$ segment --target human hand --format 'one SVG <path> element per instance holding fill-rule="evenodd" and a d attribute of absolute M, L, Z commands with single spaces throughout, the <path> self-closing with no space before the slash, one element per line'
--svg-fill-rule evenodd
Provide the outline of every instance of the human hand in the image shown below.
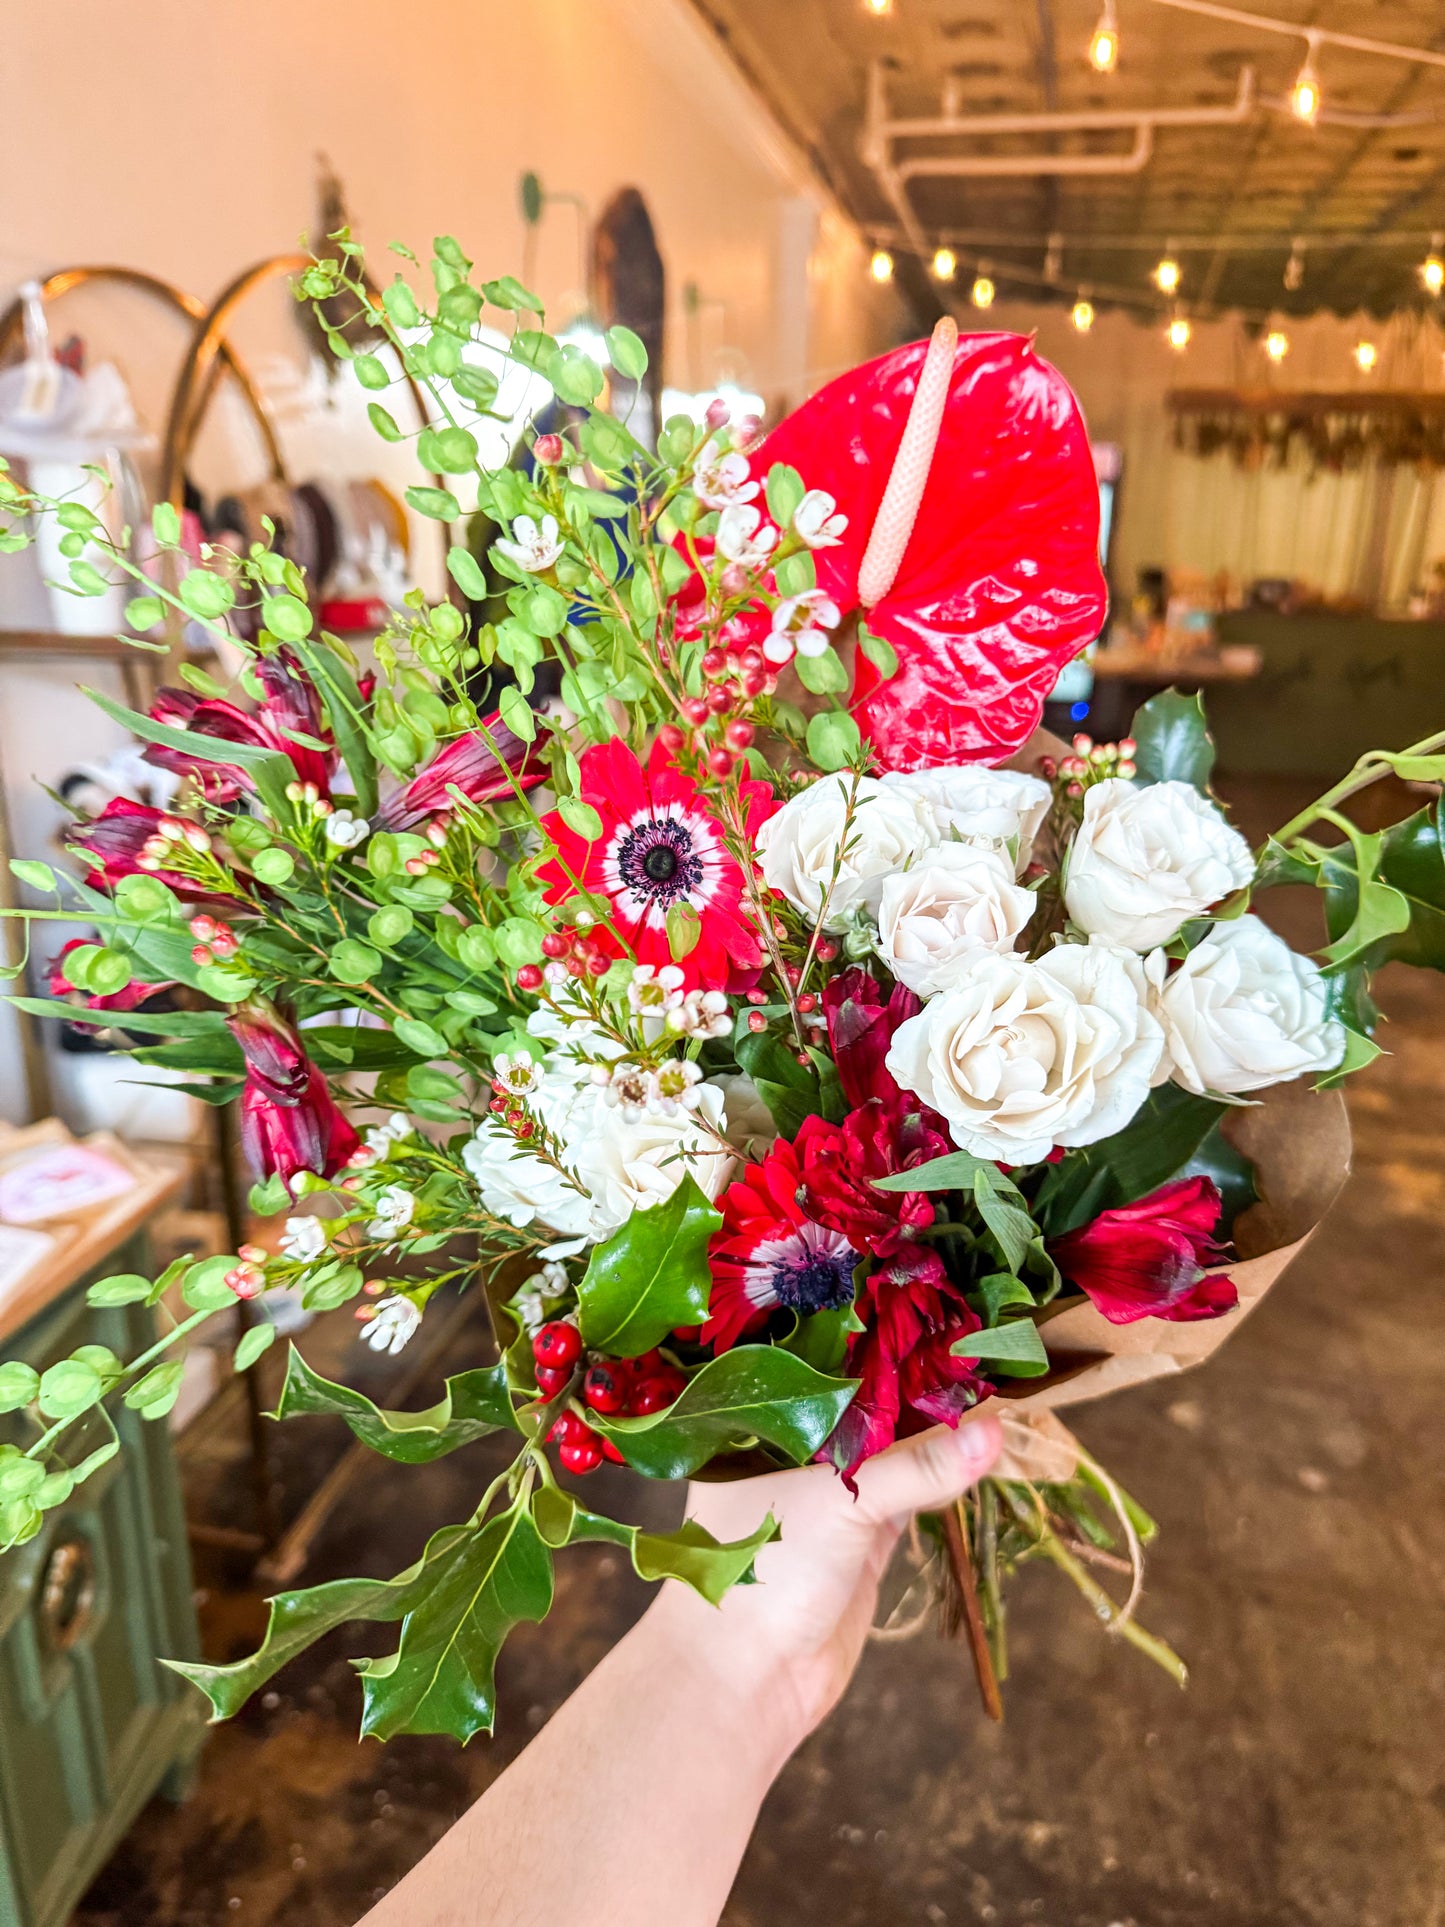
<path fill-rule="evenodd" d="M 716 1609 L 679 1582 L 667 1582 L 644 1622 L 653 1636 L 664 1638 L 682 1663 L 698 1672 L 735 1701 L 753 1704 L 786 1755 L 820 1722 L 840 1698 L 858 1662 L 874 1614 L 880 1581 L 899 1536 L 913 1513 L 940 1509 L 986 1473 L 1002 1447 L 999 1421 L 986 1407 L 952 1431 L 942 1426 L 895 1445 L 858 1468 L 856 1500 L 832 1468 L 819 1465 L 728 1483 L 690 1485 L 686 1513 L 723 1541 L 746 1536 L 770 1508 L 782 1526 L 782 1537 L 757 1555 L 757 1585 L 735 1586 Z"/>

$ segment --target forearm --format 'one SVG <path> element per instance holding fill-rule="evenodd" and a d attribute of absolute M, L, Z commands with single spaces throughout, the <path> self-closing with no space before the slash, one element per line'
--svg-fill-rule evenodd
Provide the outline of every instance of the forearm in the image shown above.
<path fill-rule="evenodd" d="M 456 1827 L 369 1917 L 365 1927 L 554 1927 L 585 1918 L 591 1927 L 712 1927 L 720 1915 L 766 1790 L 802 1732 L 788 1694 L 762 1678 L 743 1691 L 709 1668 L 686 1619 L 681 1630 L 665 1593 Z"/>

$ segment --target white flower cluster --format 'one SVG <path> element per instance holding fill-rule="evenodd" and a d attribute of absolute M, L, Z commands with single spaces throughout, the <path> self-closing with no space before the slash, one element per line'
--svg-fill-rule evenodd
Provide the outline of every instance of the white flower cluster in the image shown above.
<path fill-rule="evenodd" d="M 1070 939 L 1032 960 L 1019 950 L 1036 898 L 1020 881 L 1051 803 L 1046 784 L 1013 772 L 967 766 L 857 781 L 847 774 L 817 781 L 774 814 L 759 835 L 763 878 L 806 916 L 837 932 L 866 918 L 876 928 L 875 949 L 895 977 L 928 1001 L 896 1031 L 887 1062 L 895 1078 L 945 1117 L 957 1144 L 975 1154 L 1018 1165 L 1111 1135 L 1130 1120 L 1153 1086 L 1172 1078 L 1193 1092 L 1236 1099 L 1270 1084 L 1338 1065 L 1345 1043 L 1319 970 L 1249 914 L 1218 922 L 1174 965 L 1163 947 L 1253 879 L 1250 848 L 1213 802 L 1185 783 L 1105 779 L 1087 789 L 1081 825 L 1066 855 L 1062 883 Z"/>

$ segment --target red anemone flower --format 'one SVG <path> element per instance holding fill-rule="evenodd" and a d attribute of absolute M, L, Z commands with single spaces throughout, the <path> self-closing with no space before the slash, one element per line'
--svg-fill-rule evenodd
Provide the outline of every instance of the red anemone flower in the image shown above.
<path fill-rule="evenodd" d="M 228 1026 L 244 1054 L 246 1073 L 240 1104 L 240 1131 L 243 1150 L 255 1170 L 263 1177 L 278 1173 L 288 1186 L 302 1170 L 329 1177 L 341 1168 L 360 1144 L 359 1136 L 333 1101 L 324 1076 L 305 1054 L 298 1034 L 275 1012 L 260 1006 L 246 1006 L 228 1018 Z"/>
<path fill-rule="evenodd" d="M 655 746 L 646 769 L 620 738 L 587 750 L 580 760 L 580 795 L 602 818 L 602 836 L 590 843 L 553 812 L 542 823 L 562 859 L 542 866 L 537 874 L 553 904 L 573 895 L 576 886 L 609 902 L 609 919 L 638 962 L 664 966 L 674 961 L 667 930 L 667 913 L 677 905 L 688 904 L 701 920 L 698 941 L 682 962 L 704 989 L 742 988 L 754 980 L 763 960 L 758 935 L 742 908 L 743 874 L 693 783 L 671 765 L 661 745 Z M 755 831 L 770 794 L 765 784 L 743 784 L 748 833 Z M 617 954 L 617 940 L 600 927 L 592 933 L 607 952 Z"/>
<path fill-rule="evenodd" d="M 458 788 L 471 802 L 479 804 L 510 798 L 515 794 L 512 777 L 526 789 L 546 781 L 547 771 L 541 766 L 528 767 L 532 748 L 503 724 L 497 711 L 481 719 L 481 729 L 449 741 L 400 792 L 383 804 L 376 817 L 376 827 L 391 831 L 409 831 L 438 813 L 456 807 L 451 791 Z"/>
<path fill-rule="evenodd" d="M 866 614 L 869 627 L 893 645 L 900 667 L 886 682 L 859 653 L 855 715 L 884 767 L 904 770 L 971 760 L 1001 762 L 1028 740 L 1060 668 L 1101 631 L 1107 599 L 1098 560 L 1098 489 L 1085 425 L 1070 389 L 1025 337 L 996 333 L 959 336 L 940 394 L 941 419 L 933 452 L 899 466 L 911 470 L 917 519 L 899 524 L 900 559 L 890 582 Z M 816 549 L 817 588 L 846 614 L 860 607 L 859 572 L 888 487 L 931 344 L 919 341 L 862 365 L 824 387 L 774 429 L 748 457 L 755 480 L 779 462 L 794 466 L 810 489 L 828 492 L 848 522 L 839 542 Z M 770 620 L 765 611 L 750 621 L 760 633 Z"/>
<path fill-rule="evenodd" d="M 1208 1177 L 1194 1176 L 1172 1181 L 1132 1204 L 1104 1211 L 1088 1225 L 1049 1242 L 1048 1250 L 1064 1277 L 1085 1292 L 1103 1317 L 1118 1325 L 1151 1316 L 1175 1322 L 1214 1318 L 1236 1308 L 1238 1292 L 1230 1278 L 1206 1273 L 1205 1266 L 1220 1256 L 1214 1235 L 1221 1207 L 1220 1193 Z"/>
<path fill-rule="evenodd" d="M 161 688 L 151 711 L 153 720 L 223 741 L 279 751 L 291 760 L 298 781 L 313 784 L 322 798 L 328 797 L 337 758 L 333 750 L 318 751 L 293 741 L 290 731 L 330 743 L 317 694 L 290 650 L 257 660 L 254 668 L 267 693 L 253 714 L 226 700 L 201 697 L 188 689 Z M 152 743 L 144 751 L 145 759 L 154 765 L 193 779 L 211 801 L 228 802 L 255 786 L 251 773 L 242 765 L 201 759 L 184 750 Z"/>

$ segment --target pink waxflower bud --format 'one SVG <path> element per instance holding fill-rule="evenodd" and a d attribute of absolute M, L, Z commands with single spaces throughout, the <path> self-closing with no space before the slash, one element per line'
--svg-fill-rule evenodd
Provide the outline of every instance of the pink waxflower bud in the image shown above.
<path fill-rule="evenodd" d="M 716 430 L 726 425 L 730 419 L 730 409 L 720 397 L 716 397 L 708 404 L 705 414 L 706 426 L 711 430 Z"/>
<path fill-rule="evenodd" d="M 725 595 L 739 595 L 746 589 L 748 580 L 747 571 L 738 563 L 730 563 L 724 568 L 720 580 L 720 585 Z"/>
<path fill-rule="evenodd" d="M 198 966 L 210 964 L 213 960 L 212 952 L 203 944 L 198 944 L 192 947 L 190 955 L 193 962 Z"/>
<path fill-rule="evenodd" d="M 762 428 L 762 421 L 757 415 L 749 414 L 740 418 L 734 427 L 733 436 L 734 445 L 739 449 L 746 449 L 758 438 Z"/>
<path fill-rule="evenodd" d="M 189 927 L 190 933 L 201 942 L 206 942 L 215 935 L 218 927 L 216 920 L 212 917 L 203 913 L 196 916 L 190 920 Z"/>
<path fill-rule="evenodd" d="M 554 433 L 547 433 L 537 437 L 533 450 L 535 460 L 540 464 L 547 466 L 554 466 L 562 461 L 565 451 L 565 446 L 560 436 Z"/>

